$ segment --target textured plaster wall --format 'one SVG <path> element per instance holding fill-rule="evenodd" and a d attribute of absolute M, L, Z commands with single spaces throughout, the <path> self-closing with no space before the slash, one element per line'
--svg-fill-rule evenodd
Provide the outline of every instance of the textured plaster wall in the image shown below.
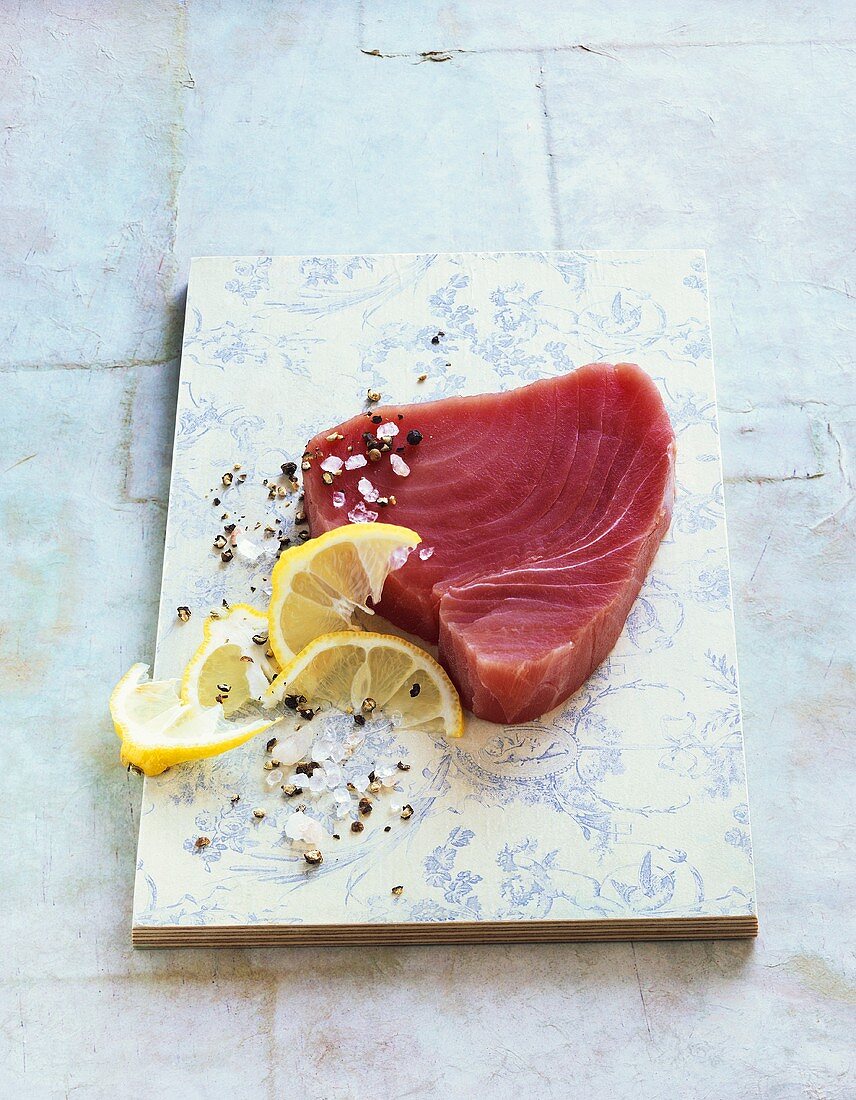
<path fill-rule="evenodd" d="M 14 2 L 0 0 L 0 521 L 5 569 L 0 637 L 0 686 L 7 723 L 0 821 L 0 1094 L 17 1097 L 310 1096 L 678 1097 L 837 1100 L 852 1096 L 856 977 L 852 947 L 854 411 L 853 133 L 856 30 L 850 6 L 836 3 L 589 4 L 419 3 Z M 132 660 L 151 658 L 167 491 L 183 278 L 189 256 L 197 253 L 702 245 L 708 250 L 762 933 L 757 943 L 133 954 L 127 933 L 140 785 L 118 768 L 105 702 L 110 686 Z"/>

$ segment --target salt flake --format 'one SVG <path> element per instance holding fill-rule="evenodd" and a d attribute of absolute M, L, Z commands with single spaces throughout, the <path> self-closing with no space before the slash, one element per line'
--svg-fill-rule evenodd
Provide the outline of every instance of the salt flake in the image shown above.
<path fill-rule="evenodd" d="M 272 732 L 276 733 L 279 739 L 276 750 L 276 756 L 283 764 L 294 765 L 305 759 L 312 746 L 313 732 L 308 726 L 302 727 L 300 731 L 288 732 L 286 719 L 274 726 Z M 302 779 L 298 778 L 297 785 L 302 786 Z"/>
<path fill-rule="evenodd" d="M 372 503 L 376 501 L 380 495 L 379 492 L 367 478 L 363 477 L 358 481 L 358 489 L 366 502 Z"/>
<path fill-rule="evenodd" d="M 349 456 L 345 461 L 344 466 L 345 470 L 352 470 L 364 467 L 367 465 L 367 460 L 365 456 L 358 454 Z"/>
<path fill-rule="evenodd" d="M 390 455 L 390 462 L 394 473 L 400 477 L 404 477 L 408 476 L 410 472 L 410 468 L 406 462 L 398 455 L 394 453 Z"/>
<path fill-rule="evenodd" d="M 320 465 L 320 467 L 323 471 L 335 474 L 339 472 L 343 467 L 344 464 L 341 458 L 331 455 L 324 460 Z"/>
<path fill-rule="evenodd" d="M 377 429 L 375 433 L 376 438 L 380 440 L 387 440 L 393 438 L 399 434 L 399 428 L 394 422 L 387 422 L 380 425 Z"/>
<path fill-rule="evenodd" d="M 429 559 L 433 555 L 434 551 L 434 547 L 424 547 L 419 550 L 419 555 L 420 559 L 424 561 Z"/>
<path fill-rule="evenodd" d="M 324 733 L 314 739 L 312 747 L 311 758 L 319 762 L 326 761 L 332 761 L 335 748 L 335 743 L 332 737 Z"/>
<path fill-rule="evenodd" d="M 366 508 L 362 502 L 358 502 L 352 510 L 348 514 L 349 521 L 353 523 L 370 522 L 377 520 L 379 513 Z"/>
<path fill-rule="evenodd" d="M 250 562 L 254 562 L 262 555 L 264 551 L 263 547 L 247 537 L 241 536 L 236 539 L 234 544 L 239 557 Z"/>
<path fill-rule="evenodd" d="M 344 506 L 346 498 L 344 493 L 340 491 L 335 491 L 332 495 L 332 503 L 335 508 L 340 508 Z"/>
<path fill-rule="evenodd" d="M 343 781 L 343 774 L 341 766 L 331 761 L 325 769 L 325 784 L 328 790 L 333 791 L 340 787 Z"/>
<path fill-rule="evenodd" d="M 284 827 L 285 834 L 291 841 L 298 841 L 317 846 L 323 841 L 325 833 L 323 828 L 319 822 L 302 811 L 295 811 L 286 821 Z"/>
<path fill-rule="evenodd" d="M 318 768 L 313 770 L 312 775 L 308 777 L 306 784 L 311 792 L 316 793 L 322 792 L 326 786 L 325 777 L 323 768 Z"/>

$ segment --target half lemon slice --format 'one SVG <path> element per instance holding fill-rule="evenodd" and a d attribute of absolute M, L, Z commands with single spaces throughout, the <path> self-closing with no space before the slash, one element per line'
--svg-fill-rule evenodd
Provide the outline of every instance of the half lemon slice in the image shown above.
<path fill-rule="evenodd" d="M 227 613 L 205 620 L 203 641 L 185 668 L 181 683 L 181 702 L 201 707 L 211 707 L 220 703 L 225 717 L 230 717 L 251 700 L 259 701 L 279 667 L 269 656 L 268 619 L 266 614 L 246 604 L 233 604 Z"/>
<path fill-rule="evenodd" d="M 148 679 L 148 666 L 136 663 L 118 683 L 110 697 L 110 709 L 116 732 L 122 743 L 121 756 L 123 764 L 135 766 L 149 776 L 158 775 L 172 765 L 219 754 L 237 746 L 269 728 L 273 723 L 267 720 L 237 725 L 226 721 L 221 705 L 205 708 L 181 702 L 178 681 L 152 681 Z"/>
<path fill-rule="evenodd" d="M 354 614 L 359 610 L 372 614 L 367 601 L 378 602 L 386 579 L 390 572 L 404 564 L 408 555 L 421 540 L 414 531 L 394 525 L 375 523 L 358 523 L 333 529 L 303 545 L 285 551 L 275 566 L 272 577 L 272 594 L 268 612 L 270 647 L 282 669 L 312 641 L 324 634 L 359 629 Z"/>
<path fill-rule="evenodd" d="M 351 709 L 356 714 L 368 715 L 377 709 L 409 731 L 459 738 L 463 733 L 463 714 L 457 693 L 447 674 L 431 656 L 413 644 L 394 636 L 362 632 L 342 631 L 317 637 L 274 680 L 266 695 L 266 705 L 273 706 L 287 695 L 304 697 L 309 705 L 328 703 L 341 710 Z"/>

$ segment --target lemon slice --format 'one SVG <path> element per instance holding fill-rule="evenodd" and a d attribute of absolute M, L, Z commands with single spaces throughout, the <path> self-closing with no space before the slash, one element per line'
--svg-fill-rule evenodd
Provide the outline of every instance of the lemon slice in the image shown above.
<path fill-rule="evenodd" d="M 232 716 L 251 700 L 259 700 L 278 670 L 278 665 L 268 657 L 268 620 L 266 614 L 246 604 L 233 604 L 226 615 L 206 619 L 202 643 L 186 667 L 181 682 L 181 702 L 207 708 L 221 703 L 225 717 Z"/>
<path fill-rule="evenodd" d="M 372 613 L 366 601 L 378 602 L 388 573 L 404 564 L 409 553 L 422 540 L 414 531 L 402 527 L 377 523 L 359 523 L 336 528 L 303 545 L 285 551 L 275 566 L 272 577 L 272 594 L 268 612 L 270 646 L 282 668 L 317 637 L 333 632 L 359 629 L 354 618 L 357 610 Z"/>
<path fill-rule="evenodd" d="M 309 704 L 329 703 L 343 711 L 349 707 L 357 714 L 380 709 L 389 717 L 400 716 L 402 726 L 411 731 L 454 737 L 463 735 L 463 714 L 456 690 L 444 670 L 425 652 L 409 642 L 394 636 L 363 632 L 341 631 L 316 638 L 275 678 L 266 695 L 265 705 L 272 706 L 286 695 L 304 696 Z"/>
<path fill-rule="evenodd" d="M 205 708 L 181 702 L 178 681 L 148 681 L 148 666 L 136 663 L 118 683 L 110 697 L 110 709 L 116 732 L 122 743 L 121 758 L 124 765 L 132 764 L 150 776 L 158 775 L 172 765 L 219 754 L 237 746 L 269 728 L 273 722 L 259 721 L 239 725 L 226 721 L 221 705 Z"/>

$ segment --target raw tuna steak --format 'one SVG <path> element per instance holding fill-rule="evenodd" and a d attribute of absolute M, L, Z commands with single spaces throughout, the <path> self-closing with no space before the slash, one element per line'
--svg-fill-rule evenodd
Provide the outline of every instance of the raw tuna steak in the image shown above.
<path fill-rule="evenodd" d="M 386 581 L 380 612 L 396 625 L 439 645 L 439 657 L 460 691 L 464 704 L 480 717 L 499 723 L 519 723 L 543 714 L 570 697 L 613 648 L 671 519 L 674 483 L 675 436 L 655 384 L 635 364 L 593 364 L 559 378 L 545 380 L 505 393 L 447 399 L 427 404 L 377 407 L 315 437 L 306 448 L 311 467 L 305 473 L 305 503 L 313 534 L 351 522 L 376 519 L 411 527 L 423 537 L 422 546 Z"/>

